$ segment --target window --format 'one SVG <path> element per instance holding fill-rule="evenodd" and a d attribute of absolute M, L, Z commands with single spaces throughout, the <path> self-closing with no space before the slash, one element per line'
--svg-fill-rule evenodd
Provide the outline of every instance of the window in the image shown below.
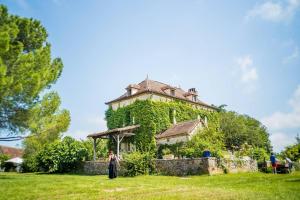
<path fill-rule="evenodd" d="M 132 124 L 131 118 L 131 114 L 130 111 L 126 111 L 125 116 L 125 124 L 126 126 Z"/>
<path fill-rule="evenodd" d="M 198 96 L 194 95 L 192 96 L 192 100 L 196 102 L 197 101 L 197 97 Z"/>
<path fill-rule="evenodd" d="M 173 109 L 169 109 L 169 117 L 170 123 L 173 123 Z"/>
<path fill-rule="evenodd" d="M 170 92 L 172 96 L 175 96 L 175 90 L 173 89 L 172 88 Z"/>
<path fill-rule="evenodd" d="M 127 91 L 128 96 L 130 96 L 132 93 L 132 89 L 130 88 L 128 88 Z"/>

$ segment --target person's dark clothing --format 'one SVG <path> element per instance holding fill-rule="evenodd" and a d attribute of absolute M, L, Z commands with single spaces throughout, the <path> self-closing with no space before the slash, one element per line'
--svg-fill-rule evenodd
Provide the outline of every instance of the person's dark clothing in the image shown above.
<path fill-rule="evenodd" d="M 112 179 L 117 177 L 117 165 L 116 161 L 117 162 L 115 157 L 113 157 L 110 159 L 109 168 L 109 178 Z"/>

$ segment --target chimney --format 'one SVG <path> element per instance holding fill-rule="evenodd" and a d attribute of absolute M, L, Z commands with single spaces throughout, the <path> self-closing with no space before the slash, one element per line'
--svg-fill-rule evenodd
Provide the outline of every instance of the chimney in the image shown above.
<path fill-rule="evenodd" d="M 197 95 L 198 93 L 196 89 L 197 88 L 190 88 L 188 91 L 189 93 Z"/>

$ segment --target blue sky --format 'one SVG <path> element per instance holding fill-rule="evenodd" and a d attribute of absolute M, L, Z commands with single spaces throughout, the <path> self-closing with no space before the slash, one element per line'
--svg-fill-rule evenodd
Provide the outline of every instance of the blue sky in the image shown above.
<path fill-rule="evenodd" d="M 65 134 L 84 139 L 87 134 L 105 129 L 104 113 L 107 107 L 104 103 L 121 95 L 128 84 L 141 82 L 148 74 L 149 78 L 187 89 L 195 86 L 200 94 L 200 99 L 208 103 L 217 105 L 227 104 L 229 109 L 252 116 L 262 121 L 268 128 L 275 151 L 282 150 L 284 146 L 294 143 L 295 137 L 300 131 L 300 0 L 265 1 L 251 0 L 247 1 L 187 0 L 109 1 L 84 0 L 86 1 L 56 0 L 43 1 L 39 0 L 0 0 L 0 3 L 7 5 L 10 12 L 22 16 L 39 19 L 48 31 L 53 57 L 62 57 L 64 64 L 64 71 L 58 82 L 52 89 L 58 91 L 62 99 L 62 107 L 70 110 L 72 119 L 69 131 Z M 0 143 L 7 145 L 18 145 L 18 143 Z"/>

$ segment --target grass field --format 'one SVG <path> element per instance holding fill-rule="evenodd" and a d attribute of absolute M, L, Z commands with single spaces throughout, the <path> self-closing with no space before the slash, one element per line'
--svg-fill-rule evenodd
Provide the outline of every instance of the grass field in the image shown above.
<path fill-rule="evenodd" d="M 243 199 L 300 199 L 300 173 L 297 172 L 293 174 L 277 175 L 258 173 L 252 173 L 232 174 L 213 176 L 198 176 L 180 177 L 158 176 L 142 176 L 131 178 L 118 177 L 116 180 L 110 180 L 105 176 L 66 175 L 32 174 L 0 173 L 0 199 L 6 200 L 13 199 L 110 199 L 140 199 L 144 200 L 151 199 Z"/>

